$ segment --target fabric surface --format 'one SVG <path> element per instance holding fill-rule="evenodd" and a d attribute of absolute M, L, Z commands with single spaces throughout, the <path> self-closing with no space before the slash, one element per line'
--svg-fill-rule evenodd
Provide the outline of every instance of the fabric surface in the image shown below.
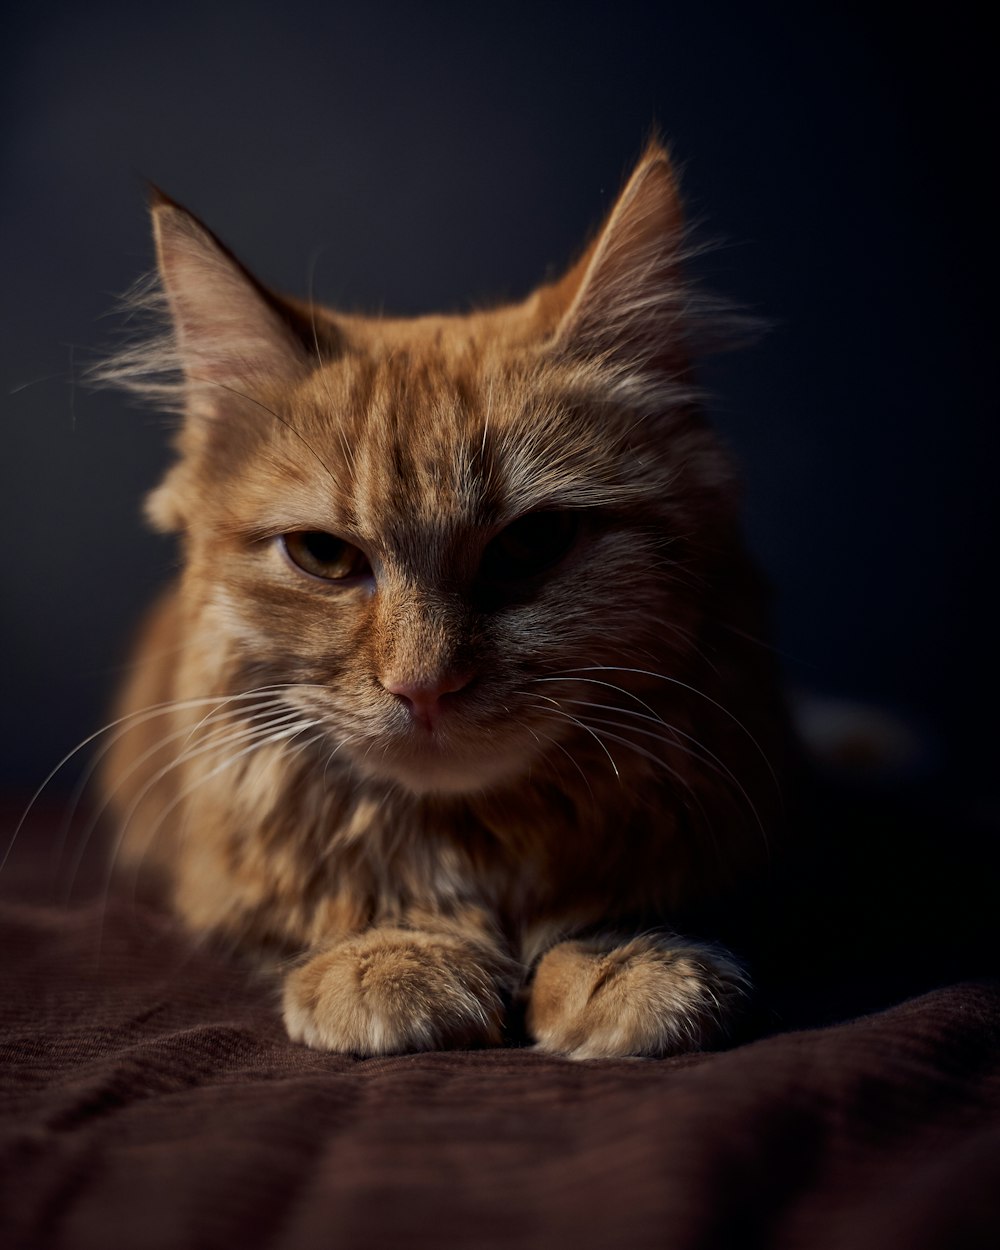
<path fill-rule="evenodd" d="M 190 1250 L 201 1247 L 368 1249 L 397 1246 L 579 1248 L 799 1247 L 862 1250 L 985 1247 L 1000 1243 L 1000 985 L 982 980 L 951 985 L 871 1015 L 831 1027 L 774 1034 L 724 1052 L 672 1059 L 574 1063 L 512 1048 L 360 1060 L 312 1052 L 285 1039 L 272 985 L 219 954 L 193 946 L 170 918 L 123 895 L 56 905 L 14 868 L 0 912 L 3 990 L 0 999 L 0 1246 Z"/>

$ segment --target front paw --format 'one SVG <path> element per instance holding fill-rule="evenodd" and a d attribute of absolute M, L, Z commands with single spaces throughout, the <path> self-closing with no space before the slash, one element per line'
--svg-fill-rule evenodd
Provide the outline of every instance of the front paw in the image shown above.
<path fill-rule="evenodd" d="M 416 931 L 376 928 L 318 953 L 286 978 L 284 990 L 284 1019 L 290 1037 L 317 1049 L 369 1055 L 497 1043 L 501 1040 L 502 998 L 499 989 L 499 961 L 486 949 L 454 937 Z"/>
<path fill-rule="evenodd" d="M 665 935 L 639 938 L 620 945 L 597 940 L 563 942 L 549 950 L 541 960 L 532 985 L 527 1023 L 541 1050 L 580 1059 L 602 1057 L 659 1056 L 703 1049 L 720 1041 L 745 1000 L 749 986 L 741 969 L 724 952 Z"/>

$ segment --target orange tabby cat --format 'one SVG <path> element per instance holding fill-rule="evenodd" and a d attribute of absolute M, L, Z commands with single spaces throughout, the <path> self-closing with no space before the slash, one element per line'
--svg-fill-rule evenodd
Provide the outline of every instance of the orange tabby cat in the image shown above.
<path fill-rule="evenodd" d="M 318 1048 L 366 1054 L 500 1042 L 511 997 L 526 995 L 528 1030 L 542 1049 L 579 1058 L 677 1052 L 720 1040 L 748 991 L 744 973 L 724 950 L 675 935 L 670 922 L 700 900 L 720 896 L 764 855 L 778 800 L 769 761 L 779 754 L 783 720 L 767 650 L 758 644 L 763 595 L 739 537 L 733 475 L 700 413 L 689 370 L 690 298 L 679 271 L 681 209 L 666 152 L 650 145 L 593 243 L 565 276 L 516 305 L 462 315 L 397 320 L 347 315 L 279 296 L 262 286 L 189 213 L 160 195 L 151 208 L 170 335 L 121 355 L 104 375 L 183 410 L 177 461 L 147 505 L 155 526 L 182 534 L 184 568 L 149 620 L 120 710 L 127 719 L 104 772 L 128 861 L 161 869 L 187 924 L 287 958 L 283 1011 L 290 1035 Z"/>

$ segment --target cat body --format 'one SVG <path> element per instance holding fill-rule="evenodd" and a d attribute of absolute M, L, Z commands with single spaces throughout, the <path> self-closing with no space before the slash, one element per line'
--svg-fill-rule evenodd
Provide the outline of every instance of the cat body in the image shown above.
<path fill-rule="evenodd" d="M 679 270 L 680 206 L 666 153 L 651 145 L 592 245 L 566 275 L 514 307 L 405 320 L 349 316 L 273 295 L 182 208 L 159 196 L 152 208 L 171 337 L 121 357 L 106 374 L 183 410 L 177 462 L 147 504 L 155 525 L 182 534 L 184 570 L 149 618 L 121 704 L 122 725 L 104 772 L 125 862 L 161 871 L 187 924 L 284 959 L 283 1012 L 291 1036 L 321 1048 L 366 1054 L 502 1041 L 506 1004 L 526 995 L 528 1029 L 541 1048 L 578 1057 L 667 1053 L 717 1042 L 747 995 L 746 977 L 724 950 L 677 936 L 671 925 L 700 901 L 723 897 L 761 862 L 777 820 L 784 717 L 767 648 L 763 590 L 739 536 L 734 475 L 698 408 L 687 349 L 689 301 Z"/>

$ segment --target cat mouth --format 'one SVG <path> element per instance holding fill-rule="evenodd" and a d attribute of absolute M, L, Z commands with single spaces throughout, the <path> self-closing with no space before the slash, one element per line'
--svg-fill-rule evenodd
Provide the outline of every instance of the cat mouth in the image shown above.
<path fill-rule="evenodd" d="M 311 714 L 326 722 L 337 760 L 349 765 L 351 771 L 372 780 L 398 786 L 415 795 L 471 795 L 496 788 L 521 774 L 538 752 L 537 736 L 515 732 L 506 716 L 496 722 L 484 708 L 477 715 L 453 705 L 437 716 L 420 717 L 397 708 L 395 716 L 351 728 L 324 702 L 318 706 L 313 701 Z"/>
<path fill-rule="evenodd" d="M 479 734 L 451 725 L 414 723 L 400 739 L 379 742 L 376 748 L 363 751 L 357 762 L 360 769 L 369 775 L 401 785 L 415 795 L 443 794 L 452 795 L 471 794 L 494 788 L 523 770 L 525 763 L 524 751 L 511 742 L 498 742 L 495 736 Z"/>

